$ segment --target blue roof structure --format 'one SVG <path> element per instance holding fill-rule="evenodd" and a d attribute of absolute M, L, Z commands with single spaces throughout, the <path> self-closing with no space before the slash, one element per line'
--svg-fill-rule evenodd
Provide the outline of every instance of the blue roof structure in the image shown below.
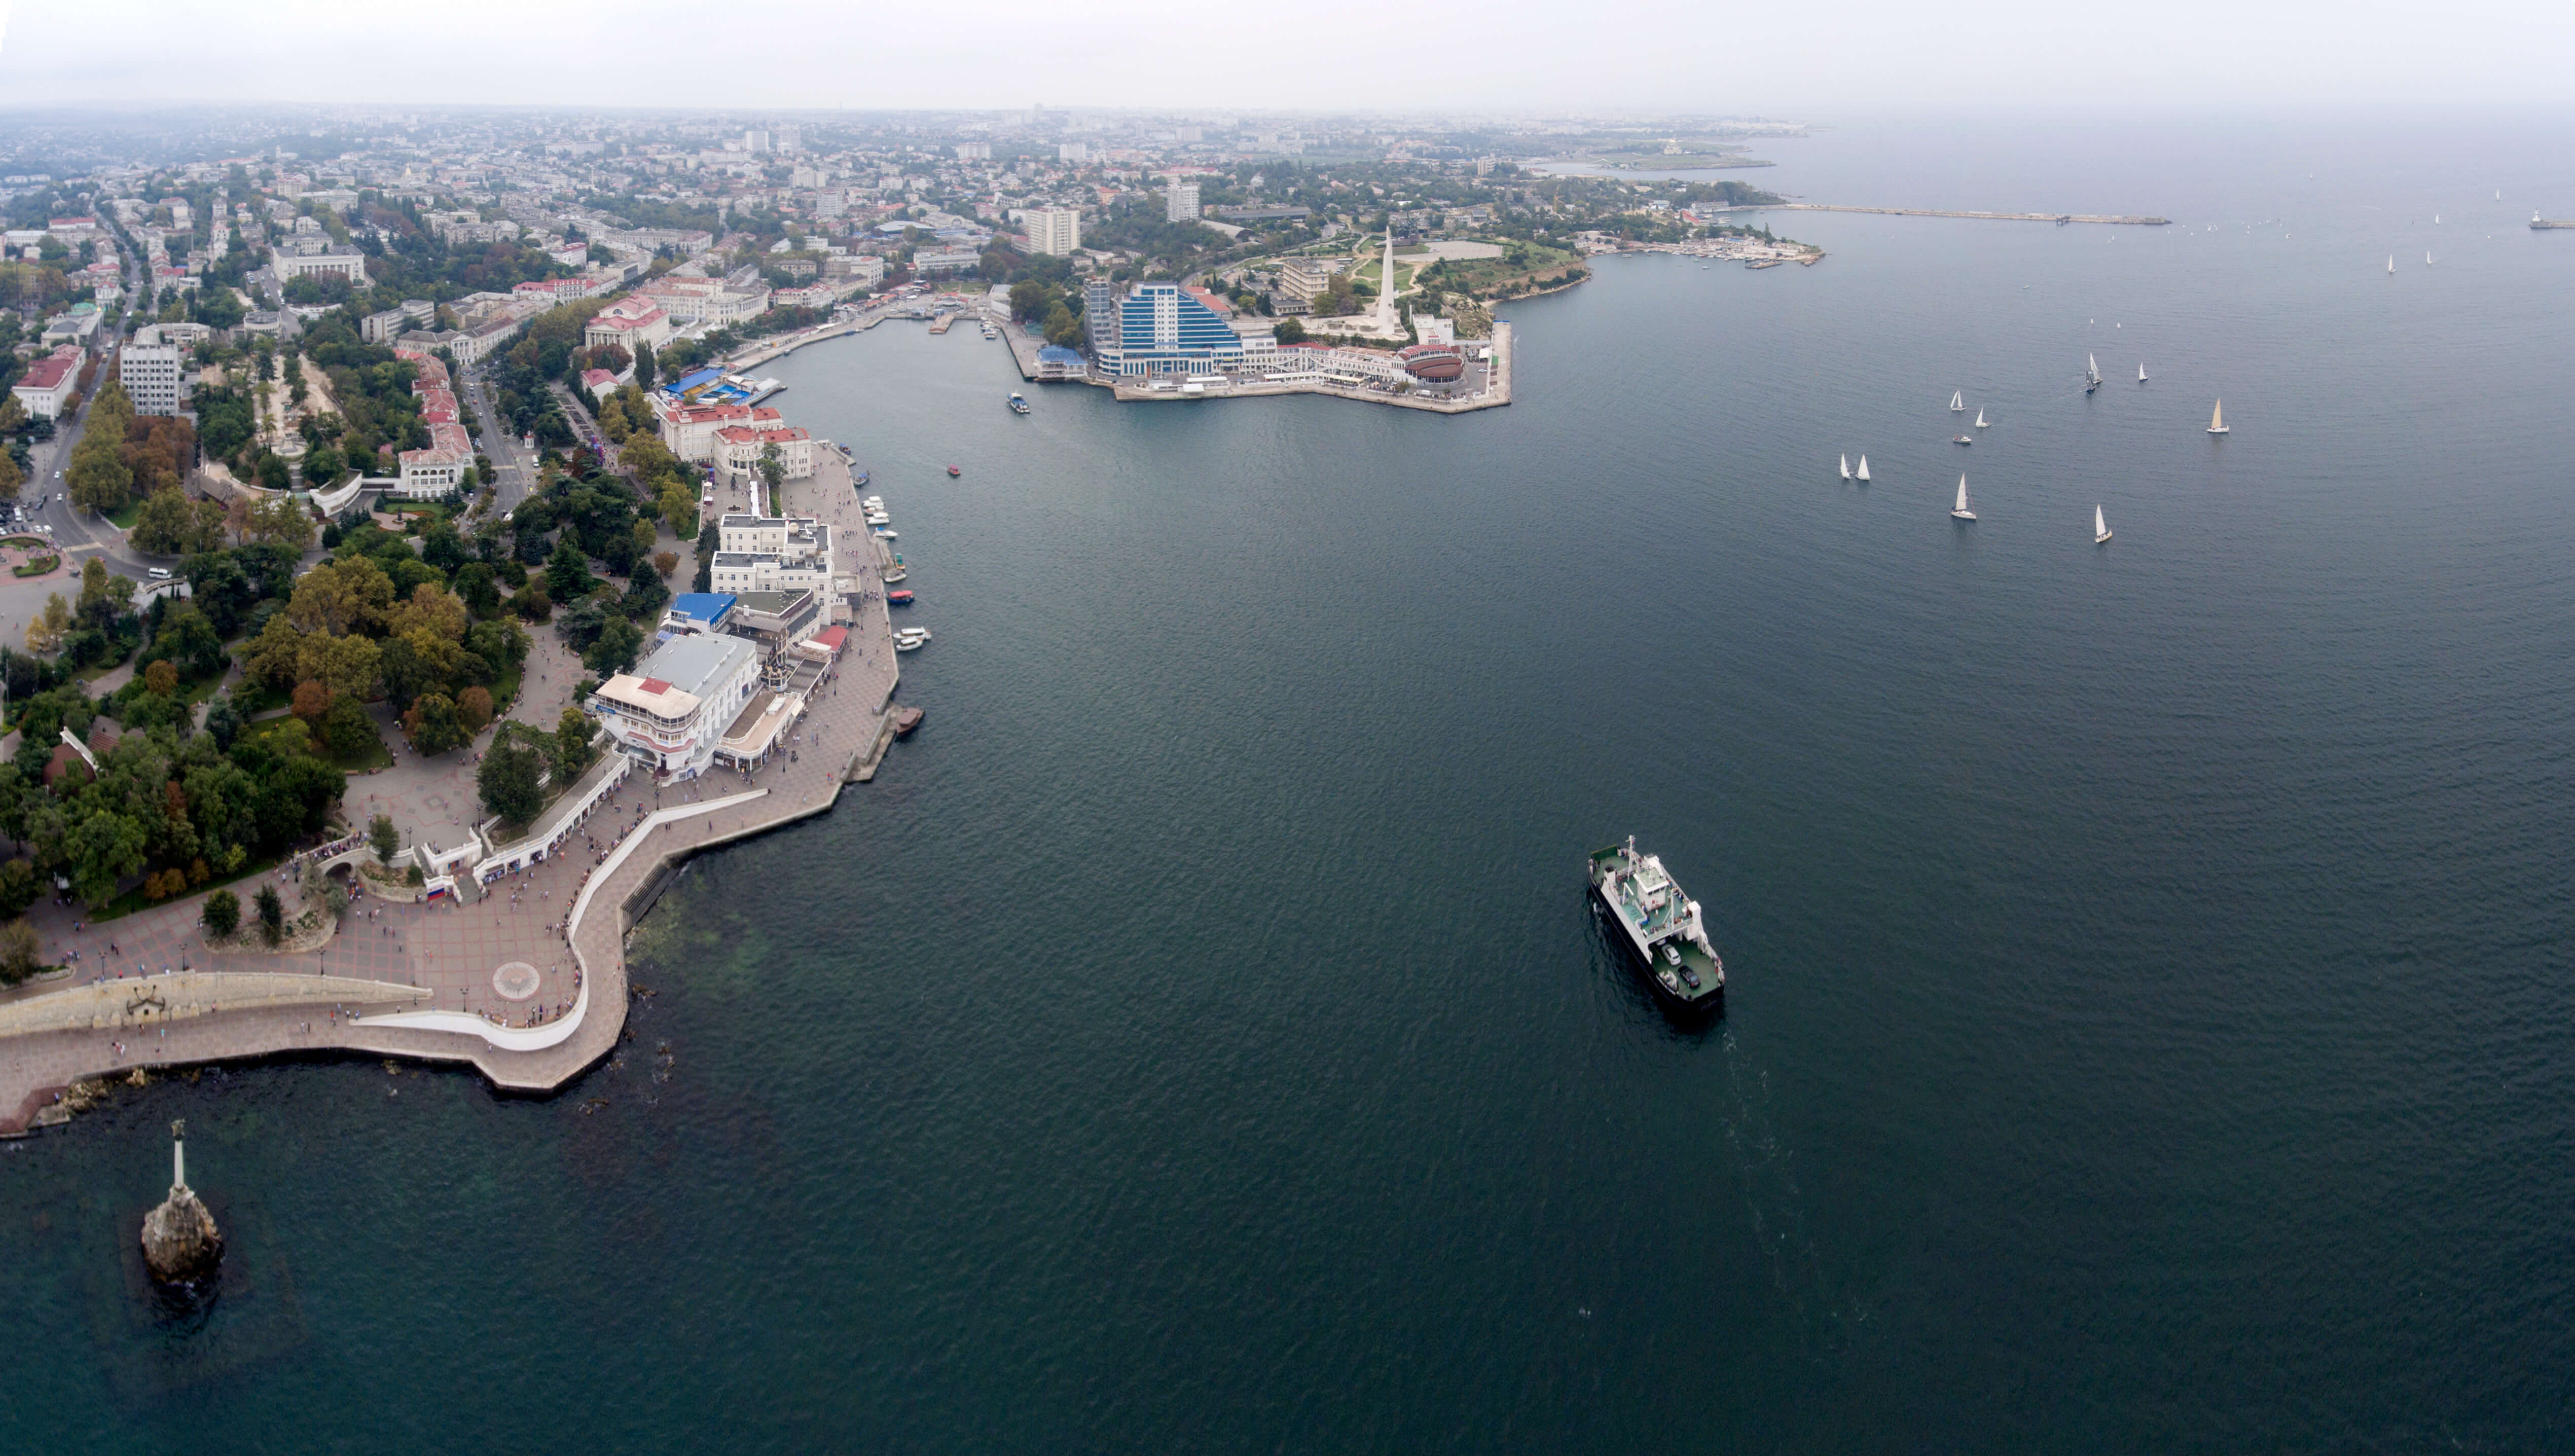
<path fill-rule="evenodd" d="M 668 386 L 673 391 L 684 395 L 691 391 L 721 379 L 721 372 L 714 369 L 705 369 L 690 374 Z"/>
<path fill-rule="evenodd" d="M 1078 351 L 1063 346 L 1047 345 L 1039 349 L 1039 360 L 1043 363 L 1062 365 L 1067 367 L 1080 368 L 1083 362 L 1082 357 Z"/>
<path fill-rule="evenodd" d="M 710 628 L 717 626 L 736 604 L 736 597 L 729 594 L 701 593 L 687 593 L 676 596 L 672 601 L 671 615 L 704 624 Z"/>

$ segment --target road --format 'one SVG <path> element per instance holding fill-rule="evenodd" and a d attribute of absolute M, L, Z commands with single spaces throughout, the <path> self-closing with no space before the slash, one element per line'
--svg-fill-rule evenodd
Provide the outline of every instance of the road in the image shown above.
<path fill-rule="evenodd" d="M 489 379 L 479 370 L 467 372 L 464 381 L 466 406 L 474 412 L 481 434 L 476 446 L 491 461 L 494 468 L 495 505 L 501 513 L 511 512 L 530 492 L 536 480 L 536 454 L 523 446 L 519 437 L 506 429 L 495 410 Z"/>
<path fill-rule="evenodd" d="M 68 487 L 65 476 L 71 452 L 85 434 L 90 409 L 86 400 L 78 418 L 68 423 L 58 420 L 53 441 L 32 448 L 29 486 L 21 491 L 22 524 L 43 526 L 73 561 L 95 555 L 102 557 L 111 571 L 139 582 L 148 582 L 151 563 L 129 549 L 123 532 L 103 518 L 72 507 L 67 501 Z M 122 340 L 121 331 L 104 322 L 90 346 L 103 359 L 111 356 Z M 129 297 L 136 284 L 133 249 L 120 247 Z M 108 377 L 102 366 L 101 383 Z"/>

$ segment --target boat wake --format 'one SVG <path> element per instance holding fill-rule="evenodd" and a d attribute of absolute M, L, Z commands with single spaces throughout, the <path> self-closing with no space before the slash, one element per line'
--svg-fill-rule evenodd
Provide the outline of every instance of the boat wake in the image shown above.
<path fill-rule="evenodd" d="M 1836 1351 L 1845 1346 L 1869 1316 L 1868 1304 L 1829 1270 L 1809 1228 L 1796 1150 L 1783 1139 L 1772 1115 L 1769 1072 L 1728 1027 L 1715 1038 L 1723 1067 L 1725 1104 L 1718 1119 L 1743 1193 L 1745 1211 L 1773 1285 L 1780 1295 L 1793 1328 L 1812 1354 Z"/>

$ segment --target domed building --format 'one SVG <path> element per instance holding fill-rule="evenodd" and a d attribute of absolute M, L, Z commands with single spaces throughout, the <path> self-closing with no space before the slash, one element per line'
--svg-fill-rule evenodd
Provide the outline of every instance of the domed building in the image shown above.
<path fill-rule="evenodd" d="M 1406 372 L 1424 383 L 1441 383 L 1452 382 L 1462 377 L 1464 366 L 1462 354 L 1452 346 L 1433 344 L 1420 344 L 1398 351 Z"/>

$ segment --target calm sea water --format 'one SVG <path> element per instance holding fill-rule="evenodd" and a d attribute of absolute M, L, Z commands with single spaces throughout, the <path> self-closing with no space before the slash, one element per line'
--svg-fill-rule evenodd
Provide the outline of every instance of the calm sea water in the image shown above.
<path fill-rule="evenodd" d="M 1136 407 L 1057 387 L 1015 420 L 1001 350 L 893 325 L 779 365 L 791 417 L 854 446 L 891 504 L 936 643 L 905 674 L 929 725 L 829 818 L 699 862 L 638 933 L 635 1035 L 619 1060 L 553 1101 L 500 1100 L 469 1075 L 313 1063 L 168 1081 L 0 1156 L 0 1295 L 21 1349 L 0 1426 L 8 1450 L 615 1448 L 786 1450 L 2541 1449 L 2571 1440 L 2575 1053 L 2565 846 L 2575 829 L 2570 235 L 2528 232 L 2530 207 L 2575 215 L 2567 117 L 2332 121 L 1861 123 L 1765 149 L 1784 164 L 1754 180 L 1825 202 L 2165 213 L 2170 229 L 2071 228 L 1815 215 L 1774 220 L 1832 255 L 1812 271 L 1611 259 L 1578 291 L 1520 305 L 1519 405 L 1455 420 L 1304 399 Z M 1713 916 L 1731 1002 L 1712 1028 L 1666 1022 L 1584 911 L 1581 855 L 1628 832 L 1662 854 Z M 201 1323 L 156 1320 L 124 1253 L 179 1114 L 233 1241 L 237 1288 Z M 1994 423 L 1956 449 L 1953 389 Z M 1873 485 L 1837 481 L 1841 453 L 1868 453 Z M 1982 520 L 1944 514 L 1962 469 Z"/>

